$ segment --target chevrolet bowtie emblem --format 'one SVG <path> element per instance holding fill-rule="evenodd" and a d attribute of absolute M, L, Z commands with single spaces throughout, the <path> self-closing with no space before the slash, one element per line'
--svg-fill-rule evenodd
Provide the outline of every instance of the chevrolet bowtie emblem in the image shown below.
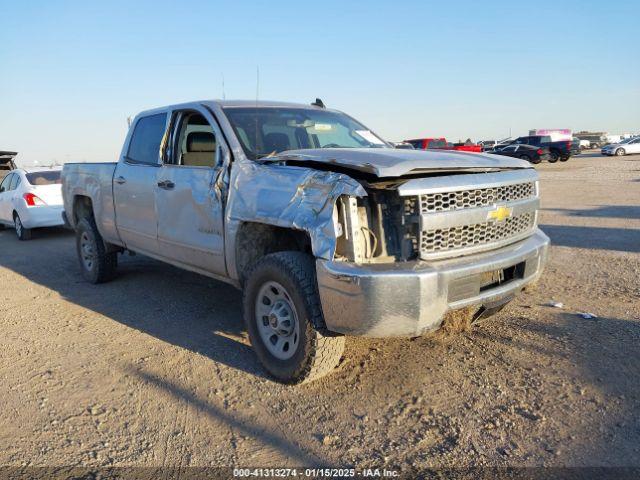
<path fill-rule="evenodd" d="M 506 207 L 504 206 L 500 206 L 495 209 L 489 212 L 487 218 L 489 220 L 494 220 L 498 222 L 502 222 L 511 216 L 512 212 L 512 208 Z"/>

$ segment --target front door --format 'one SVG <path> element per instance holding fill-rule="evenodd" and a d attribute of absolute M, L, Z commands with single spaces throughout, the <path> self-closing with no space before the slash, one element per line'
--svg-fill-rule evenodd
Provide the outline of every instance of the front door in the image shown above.
<path fill-rule="evenodd" d="M 144 253 L 159 254 L 157 234 L 157 218 L 155 204 L 155 193 L 157 189 L 157 177 L 160 170 L 160 148 L 166 129 L 167 113 L 161 113 L 142 117 L 137 120 L 133 126 L 133 132 L 129 141 L 123 152 L 123 157 L 116 167 L 113 180 L 114 197 L 116 216 L 116 223 L 119 235 L 127 248 Z"/>
<path fill-rule="evenodd" d="M 213 117 L 206 110 L 182 110 L 173 113 L 168 146 L 162 166 L 159 170 L 156 192 L 156 207 L 158 222 L 158 238 L 160 251 L 163 257 L 213 274 L 226 275 L 226 266 L 224 258 L 223 211 L 224 187 L 221 180 L 228 150 Z"/>

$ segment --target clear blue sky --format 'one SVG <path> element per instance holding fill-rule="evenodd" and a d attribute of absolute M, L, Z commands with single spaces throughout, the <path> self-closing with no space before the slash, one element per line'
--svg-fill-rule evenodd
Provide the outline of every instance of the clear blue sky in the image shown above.
<path fill-rule="evenodd" d="M 494 138 L 526 133 L 529 128 L 599 129 L 617 133 L 640 130 L 640 1 L 599 1 L 365 1 L 169 1 L 0 1 L 0 149 L 16 149 L 23 164 L 52 161 L 115 161 L 126 130 L 126 117 L 146 108 L 195 99 L 221 98 L 223 73 L 227 98 L 256 98 L 256 65 L 260 68 L 260 98 L 305 102 L 321 97 L 328 105 L 348 112 L 390 141 L 423 136 L 447 136 L 450 140 Z"/>

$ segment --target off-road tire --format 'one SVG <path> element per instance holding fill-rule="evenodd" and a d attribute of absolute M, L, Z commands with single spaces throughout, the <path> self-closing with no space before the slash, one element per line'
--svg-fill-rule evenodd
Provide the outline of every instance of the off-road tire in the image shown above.
<path fill-rule="evenodd" d="M 32 239 L 32 230 L 24 227 L 18 213 L 14 211 L 14 226 L 17 236 L 20 241 L 26 241 Z"/>
<path fill-rule="evenodd" d="M 80 219 L 76 227 L 76 247 L 81 270 L 84 278 L 91 283 L 96 284 L 106 282 L 114 278 L 117 268 L 117 252 L 108 252 L 107 247 L 103 239 L 98 230 L 93 217 Z M 83 240 L 91 242 L 94 253 L 93 261 L 89 268 L 83 259 L 82 246 Z M 82 238 L 86 233 L 86 238 Z"/>
<path fill-rule="evenodd" d="M 269 374 L 282 383 L 297 384 L 317 379 L 331 372 L 337 365 L 344 351 L 345 340 L 344 336 L 332 335 L 324 330 L 324 321 L 319 297 L 314 259 L 311 256 L 300 252 L 279 252 L 267 255 L 257 262 L 246 275 L 243 294 L 243 314 L 249 338 L 259 360 Z M 258 330 L 256 311 L 256 301 L 262 286 L 268 282 L 276 282 L 284 287 L 296 311 L 299 330 L 299 338 L 295 353 L 291 358 L 284 360 L 277 358 L 267 348 Z"/>

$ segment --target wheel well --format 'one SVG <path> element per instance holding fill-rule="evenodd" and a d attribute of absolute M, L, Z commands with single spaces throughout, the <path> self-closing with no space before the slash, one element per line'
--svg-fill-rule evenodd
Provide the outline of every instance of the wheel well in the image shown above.
<path fill-rule="evenodd" d="M 74 224 L 77 224 L 80 219 L 94 217 L 93 208 L 91 199 L 88 197 L 79 195 L 74 197 L 73 208 L 73 216 Z"/>
<path fill-rule="evenodd" d="M 310 238 L 307 232 L 265 224 L 250 222 L 244 222 L 239 228 L 236 237 L 236 265 L 240 282 L 244 284 L 244 277 L 251 267 L 262 257 L 271 253 L 286 251 L 298 251 L 311 254 L 312 250 Z"/>

